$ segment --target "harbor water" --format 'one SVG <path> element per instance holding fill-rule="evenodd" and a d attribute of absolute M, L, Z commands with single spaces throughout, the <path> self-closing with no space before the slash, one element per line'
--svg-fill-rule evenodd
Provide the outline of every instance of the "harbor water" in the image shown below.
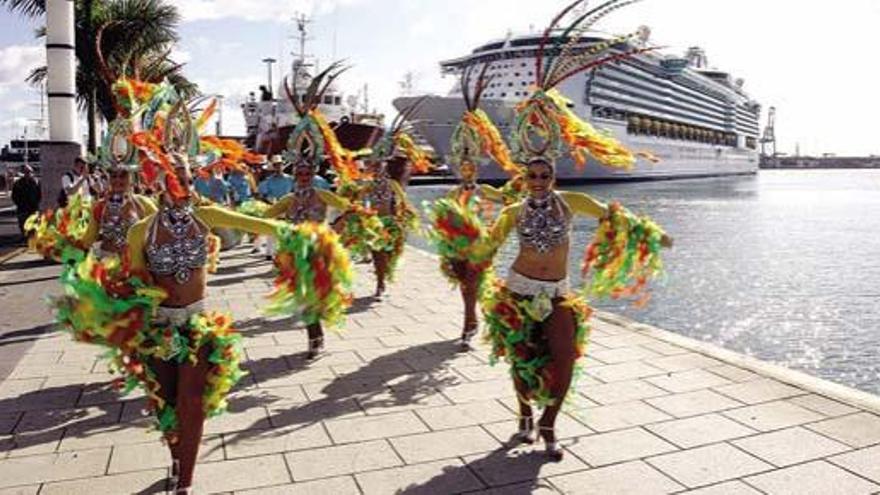
<path fill-rule="evenodd" d="M 588 193 L 603 201 L 618 200 L 633 211 L 654 217 L 673 237 L 676 245 L 665 254 L 666 279 L 654 287 L 649 305 L 641 309 L 615 301 L 596 302 L 594 306 L 626 315 L 631 318 L 869 392 L 880 394 L 880 170 L 761 171 L 758 175 L 686 180 L 570 186 L 566 188 Z M 570 272 L 574 282 L 580 282 L 580 266 L 583 250 L 594 234 L 595 220 L 579 219 L 575 222 Z M 408 189 L 413 202 L 419 205 L 444 193 L 450 186 L 422 186 Z M 515 252 L 514 242 L 508 242 L 498 260 L 499 273 L 505 274 Z M 423 239 L 412 239 L 413 244 L 427 248 Z"/>

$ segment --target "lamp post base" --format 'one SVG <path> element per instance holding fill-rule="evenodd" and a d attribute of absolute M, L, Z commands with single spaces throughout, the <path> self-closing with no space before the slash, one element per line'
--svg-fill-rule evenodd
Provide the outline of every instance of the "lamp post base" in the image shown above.
<path fill-rule="evenodd" d="M 62 181 L 63 174 L 72 168 L 76 157 L 81 156 L 82 148 L 79 143 L 63 142 L 43 142 L 40 147 L 41 174 L 40 181 L 42 197 L 41 204 L 41 210 L 56 208 Z"/>

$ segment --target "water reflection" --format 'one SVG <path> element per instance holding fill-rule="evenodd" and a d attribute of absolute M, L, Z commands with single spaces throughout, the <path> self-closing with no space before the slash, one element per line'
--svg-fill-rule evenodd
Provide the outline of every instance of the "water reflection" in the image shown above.
<path fill-rule="evenodd" d="M 674 181 L 590 185 L 571 187 L 605 200 L 617 199 L 633 210 L 651 215 L 675 237 L 675 247 L 665 258 L 669 276 L 663 285 L 656 287 L 651 303 L 642 310 L 618 303 L 598 303 L 600 307 L 683 334 L 876 393 L 880 393 L 880 259 L 880 170 L 852 170 L 848 171 L 767 171 L 755 176 Z M 595 227 L 595 221 L 579 219 L 574 223 L 574 246 L 586 246 Z M 447 189 L 441 186 L 410 189 L 416 203 L 436 198 Z M 575 249 L 570 263 L 574 281 L 579 281 L 581 251 Z M 507 267 L 514 252 L 510 244 L 502 252 L 499 265 Z"/>

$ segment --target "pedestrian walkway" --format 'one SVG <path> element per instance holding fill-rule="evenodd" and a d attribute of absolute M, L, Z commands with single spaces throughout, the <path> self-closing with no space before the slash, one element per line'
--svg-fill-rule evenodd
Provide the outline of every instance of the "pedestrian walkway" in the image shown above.
<path fill-rule="evenodd" d="M 234 312 L 243 335 L 249 375 L 230 398 L 230 412 L 208 422 L 194 492 L 249 494 L 533 493 L 658 494 L 867 494 L 880 492 L 880 418 L 877 398 L 791 372 L 656 329 L 602 314 L 594 322 L 592 340 L 575 396 L 558 422 L 557 431 L 567 452 L 563 462 L 547 463 L 542 446 L 511 447 L 508 442 L 515 428 L 513 390 L 504 365 L 489 367 L 486 346 L 469 353 L 456 352 L 462 314 L 460 298 L 438 274 L 436 260 L 410 248 L 386 300 L 374 301 L 367 265 L 359 265 L 355 300 L 345 334 L 328 336 L 329 355 L 314 363 L 305 362 L 306 335 L 288 321 L 261 317 L 259 309 L 272 282 L 272 266 L 241 249 L 225 253 L 220 273 L 211 279 L 209 306 Z M 167 454 L 142 414 L 143 403 L 136 395 L 120 399 L 94 347 L 75 343 L 53 331 L 41 298 L 52 290 L 45 278 L 58 271 L 21 256 L 0 267 L 0 305 L 3 309 L 0 356 L 15 363 L 0 385 L 0 495 L 157 493 L 166 489 Z M 15 356 L 1 354 L 8 345 L 15 345 Z"/>

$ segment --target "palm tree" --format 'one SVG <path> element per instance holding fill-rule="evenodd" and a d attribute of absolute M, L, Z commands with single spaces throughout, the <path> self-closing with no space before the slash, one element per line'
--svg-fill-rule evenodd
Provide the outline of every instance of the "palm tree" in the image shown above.
<path fill-rule="evenodd" d="M 78 106 L 87 112 L 89 150 L 94 152 L 97 146 L 96 117 L 98 113 L 108 122 L 117 117 L 110 90 L 113 79 L 122 75 L 135 76 L 145 80 L 157 82 L 167 77 L 186 98 L 198 94 L 197 87 L 182 75 L 181 66 L 169 59 L 170 50 L 178 39 L 176 29 L 180 19 L 176 8 L 159 0 L 75 0 L 75 28 L 77 67 L 76 81 Z M 45 16 L 46 0 L 0 0 L 0 5 L 29 17 Z M 46 79 L 46 66 L 35 69 L 27 78 L 28 82 L 39 84 Z M 37 36 L 45 36 L 45 29 L 40 29 Z"/>

